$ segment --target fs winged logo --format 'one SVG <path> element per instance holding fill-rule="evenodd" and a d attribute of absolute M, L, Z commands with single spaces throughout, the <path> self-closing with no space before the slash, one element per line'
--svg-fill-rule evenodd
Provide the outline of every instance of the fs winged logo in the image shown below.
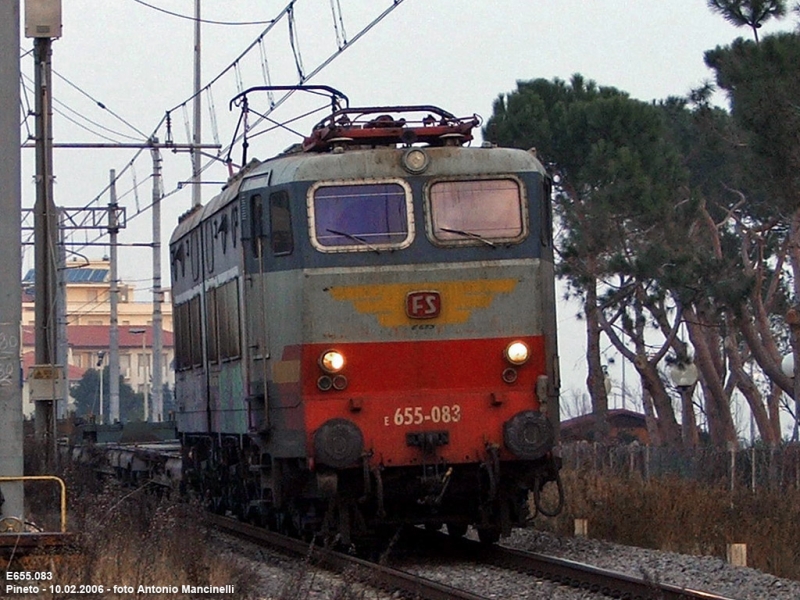
<path fill-rule="evenodd" d="M 327 291 L 334 300 L 351 302 L 359 314 L 373 315 L 382 327 L 401 327 L 408 324 L 409 319 L 429 319 L 438 318 L 437 324 L 446 325 L 466 323 L 474 311 L 488 308 L 497 295 L 512 293 L 519 281 L 516 277 L 505 279 L 484 279 L 405 283 L 390 283 L 348 286 L 333 286 Z"/>
<path fill-rule="evenodd" d="M 438 317 L 441 312 L 441 294 L 437 291 L 413 291 L 406 294 L 405 310 L 408 317 L 414 319 L 430 319 Z"/>

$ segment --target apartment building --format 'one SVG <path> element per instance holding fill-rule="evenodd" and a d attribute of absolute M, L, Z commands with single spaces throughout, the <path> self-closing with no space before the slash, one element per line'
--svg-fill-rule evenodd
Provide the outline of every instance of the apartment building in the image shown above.
<path fill-rule="evenodd" d="M 102 357 L 103 364 L 108 365 L 110 334 L 110 263 L 106 259 L 98 261 L 69 262 L 66 274 L 66 302 L 68 357 L 67 376 L 71 382 L 81 378 L 87 369 L 96 368 Z M 149 391 L 153 362 L 152 301 L 134 301 L 135 289 L 133 285 L 119 282 L 117 308 L 120 376 L 137 392 Z M 23 410 L 26 416 L 33 414 L 34 406 L 29 400 L 27 377 L 34 362 L 35 299 L 34 294 L 35 273 L 31 269 L 23 279 L 22 328 L 23 375 Z M 165 290 L 162 308 L 162 354 L 160 358 L 164 383 L 174 387 L 174 373 L 173 368 L 174 352 L 171 304 L 169 290 Z"/>

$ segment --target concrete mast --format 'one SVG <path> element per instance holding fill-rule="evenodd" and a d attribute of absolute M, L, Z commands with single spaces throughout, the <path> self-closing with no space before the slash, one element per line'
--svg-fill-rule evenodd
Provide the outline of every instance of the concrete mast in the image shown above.
<path fill-rule="evenodd" d="M 20 100 L 20 61 L 19 57 L 20 37 L 20 6 L 18 0 L 0 1 L 0 139 L 5 140 L 4 157 L 0 164 L 0 214 L 5 215 L 0 221 L 0 239 L 6 241 L 0 247 L 0 255 L 3 267 L 0 271 L 0 441 L 0 476 L 23 476 L 23 427 L 20 355 L 21 293 L 21 245 L 13 242 L 21 242 L 20 220 L 21 204 L 21 170 L 19 112 Z M 0 516 L 23 517 L 24 503 L 22 483 L 5 483 L 0 489 L 0 494 L 4 501 L 0 505 Z"/>

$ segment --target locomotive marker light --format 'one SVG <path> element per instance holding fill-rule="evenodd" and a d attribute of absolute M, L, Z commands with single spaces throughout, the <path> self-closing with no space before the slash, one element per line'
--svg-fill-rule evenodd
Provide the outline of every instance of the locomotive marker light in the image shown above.
<path fill-rule="evenodd" d="M 345 362 L 344 356 L 339 352 L 335 350 L 327 350 L 320 355 L 319 364 L 320 368 L 326 372 L 332 374 L 338 373 L 343 369 Z"/>
<path fill-rule="evenodd" d="M 403 167 L 410 173 L 415 174 L 419 174 L 425 171 L 429 164 L 430 160 L 427 154 L 420 148 L 410 148 L 403 154 L 402 161 Z"/>
<path fill-rule="evenodd" d="M 509 384 L 513 383 L 517 380 L 518 376 L 517 370 L 511 367 L 509 367 L 504 370 L 502 374 L 502 378 L 505 382 Z"/>
<path fill-rule="evenodd" d="M 507 346 L 504 352 L 504 356 L 511 364 L 519 366 L 527 362 L 530 356 L 528 345 L 521 341 L 514 341 Z"/>

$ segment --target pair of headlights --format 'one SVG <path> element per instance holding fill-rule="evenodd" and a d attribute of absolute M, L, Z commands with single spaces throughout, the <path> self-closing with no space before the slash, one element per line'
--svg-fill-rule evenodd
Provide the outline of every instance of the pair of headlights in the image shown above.
<path fill-rule="evenodd" d="M 507 361 L 513 365 L 518 366 L 524 364 L 530 358 L 530 350 L 527 344 L 521 341 L 513 341 L 505 348 L 504 355 Z M 334 374 L 338 373 L 344 368 L 345 360 L 343 354 L 336 350 L 327 350 L 321 354 L 319 361 L 319 365 L 322 370 L 329 374 Z"/>

